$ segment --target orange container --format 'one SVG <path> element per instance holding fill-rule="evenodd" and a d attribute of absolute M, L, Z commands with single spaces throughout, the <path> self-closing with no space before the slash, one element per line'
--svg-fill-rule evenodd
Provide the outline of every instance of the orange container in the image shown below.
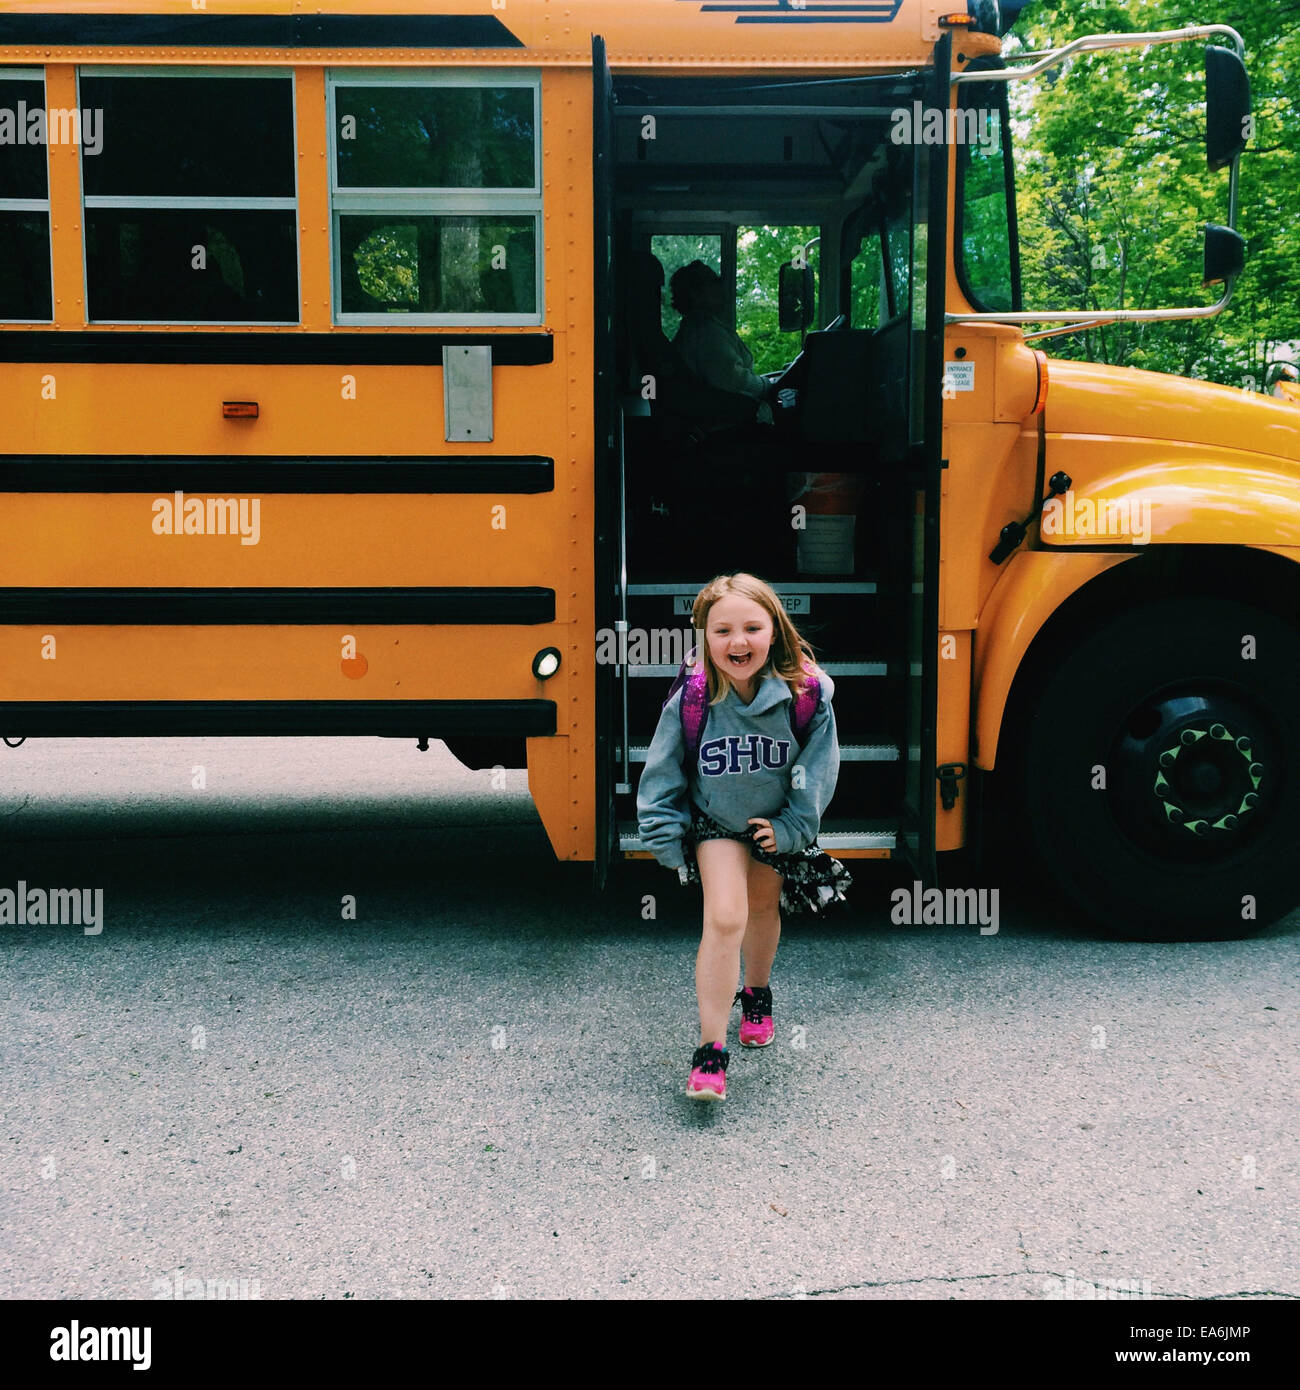
<path fill-rule="evenodd" d="M 865 488 L 858 475 L 839 473 L 812 473 L 804 472 L 787 474 L 788 491 L 791 503 L 803 505 L 809 515 L 830 515 L 839 516 L 856 515 Z"/>

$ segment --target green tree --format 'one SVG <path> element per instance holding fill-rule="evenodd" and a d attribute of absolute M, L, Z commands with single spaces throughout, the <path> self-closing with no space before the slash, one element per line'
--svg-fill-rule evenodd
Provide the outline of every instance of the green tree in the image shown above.
<path fill-rule="evenodd" d="M 1153 308 L 1209 302 L 1212 292 L 1201 288 L 1201 235 L 1206 221 L 1226 222 L 1228 176 L 1205 168 L 1203 46 L 1186 44 L 1078 56 L 1032 83 L 1011 83 L 1025 308 Z M 1193 14 L 1185 0 L 1038 0 L 1022 17 L 1011 46 L 1041 51 L 1085 34 L 1179 28 L 1192 23 L 1229 23 L 1244 35 L 1254 100 L 1255 134 L 1242 160 L 1239 223 L 1248 245 L 1248 262 L 1229 308 L 1216 318 L 1164 324 L 1115 324 L 1049 340 L 1053 353 L 1200 377 L 1260 389 L 1271 361 L 1291 358 L 1300 333 L 1300 195 L 1296 115 L 1300 108 L 1300 7 L 1271 4 L 1245 7 L 1228 0 L 1200 0 Z"/>

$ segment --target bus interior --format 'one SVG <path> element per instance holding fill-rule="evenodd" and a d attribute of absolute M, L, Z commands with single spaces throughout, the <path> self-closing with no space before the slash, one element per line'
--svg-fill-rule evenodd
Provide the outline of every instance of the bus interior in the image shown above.
<path fill-rule="evenodd" d="M 746 569 L 771 583 L 833 682 L 842 764 L 837 793 L 823 820 L 822 848 L 888 853 L 894 850 L 903 808 L 918 659 L 917 485 L 912 446 L 924 339 L 924 237 L 915 235 L 916 148 L 891 139 L 892 114 L 918 97 L 916 75 L 825 81 L 625 77 L 614 80 L 614 313 L 622 467 L 621 504 L 624 612 L 630 633 L 690 627 L 691 599 L 713 574 Z M 787 393 L 769 406 L 773 420 L 756 419 L 757 399 L 718 390 L 691 372 L 673 341 L 680 322 L 670 294 L 673 274 L 698 259 L 721 275 L 729 324 L 751 348 L 754 372 L 775 379 Z M 621 766 L 616 784 L 621 848 L 635 850 L 635 787 L 675 664 L 638 657 L 631 647 L 621 677 Z M 781 279 L 795 286 L 785 297 L 786 332 L 780 331 Z M 815 283 L 815 305 L 801 309 L 808 281 Z M 914 238 L 923 269 L 914 287 Z"/>

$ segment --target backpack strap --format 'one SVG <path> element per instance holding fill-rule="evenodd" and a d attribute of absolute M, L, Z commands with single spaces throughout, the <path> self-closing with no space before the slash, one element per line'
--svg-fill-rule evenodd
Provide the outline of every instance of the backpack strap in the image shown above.
<path fill-rule="evenodd" d="M 682 694 L 679 710 L 681 725 L 689 759 L 694 760 L 697 756 L 702 732 L 708 716 L 708 698 L 707 673 L 703 664 L 693 665 L 697 649 L 692 649 L 683 662 L 664 702 L 664 708 L 680 689 Z"/>
<path fill-rule="evenodd" d="M 670 688 L 661 708 L 665 708 L 672 698 L 685 683 L 690 673 L 688 669 L 695 653 L 695 649 L 691 650 L 679 668 L 679 671 Z"/>
<path fill-rule="evenodd" d="M 688 757 L 692 761 L 697 758 L 701 737 L 709 712 L 707 672 L 702 664 L 689 673 L 683 685 L 680 713 Z"/>
<path fill-rule="evenodd" d="M 803 669 L 808 675 L 802 692 L 795 698 L 792 725 L 797 740 L 802 747 L 806 732 L 819 705 L 821 696 L 820 680 L 812 672 L 812 668 L 805 662 Z"/>

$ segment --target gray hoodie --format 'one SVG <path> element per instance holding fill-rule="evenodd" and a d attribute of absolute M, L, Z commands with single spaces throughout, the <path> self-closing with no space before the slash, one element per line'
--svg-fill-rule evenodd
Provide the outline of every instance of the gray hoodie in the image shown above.
<path fill-rule="evenodd" d="M 750 816 L 771 820 L 779 855 L 806 849 L 817 836 L 822 815 L 835 790 L 840 759 L 832 701 L 835 688 L 830 677 L 817 669 L 822 695 L 800 748 L 792 729 L 793 702 L 787 682 L 770 673 L 762 679 L 752 703 L 745 705 L 732 688 L 720 703 L 711 706 L 702 732 L 696 765 L 689 769 L 680 713 L 681 690 L 674 695 L 661 714 L 638 790 L 637 804 L 640 839 L 665 868 L 683 866 L 682 838 L 689 826 L 691 801 L 729 830 L 745 833 Z M 794 769 L 802 768 L 802 778 L 795 779 Z"/>

